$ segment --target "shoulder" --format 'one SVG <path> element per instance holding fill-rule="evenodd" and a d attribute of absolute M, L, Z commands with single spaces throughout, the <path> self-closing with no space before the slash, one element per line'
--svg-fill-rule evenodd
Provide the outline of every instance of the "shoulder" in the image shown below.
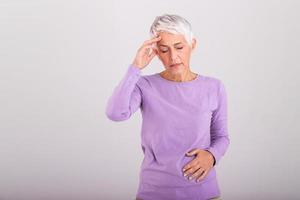
<path fill-rule="evenodd" d="M 145 75 L 141 75 L 139 79 L 137 84 L 141 87 L 150 87 L 148 86 L 152 87 L 151 86 L 155 81 L 156 83 L 156 79 L 155 78 L 156 74 L 149 74 Z"/>
<path fill-rule="evenodd" d="M 223 81 L 219 78 L 211 76 L 205 75 L 201 75 L 202 79 L 205 83 L 206 84 L 213 89 L 217 89 L 217 91 L 220 87 L 224 87 Z"/>

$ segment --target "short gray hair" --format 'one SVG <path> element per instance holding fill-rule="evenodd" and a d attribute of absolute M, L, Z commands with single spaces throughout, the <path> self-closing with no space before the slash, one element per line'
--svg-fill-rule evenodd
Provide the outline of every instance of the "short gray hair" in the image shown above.
<path fill-rule="evenodd" d="M 189 45 L 190 47 L 192 43 L 192 40 L 194 37 L 192 30 L 191 24 L 185 19 L 182 17 L 178 15 L 172 14 L 163 14 L 165 15 L 157 16 L 155 19 L 153 23 L 150 28 L 150 34 L 151 38 L 157 36 L 159 32 L 167 32 L 175 34 L 180 34 L 184 35 L 185 38 Z"/>

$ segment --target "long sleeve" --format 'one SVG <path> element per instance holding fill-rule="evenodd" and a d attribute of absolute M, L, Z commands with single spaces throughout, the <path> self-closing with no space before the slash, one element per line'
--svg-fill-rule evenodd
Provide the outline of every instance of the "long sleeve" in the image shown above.
<path fill-rule="evenodd" d="M 142 102 L 142 98 L 140 89 L 137 85 L 138 80 L 141 76 L 141 69 L 135 66 L 131 65 L 129 65 L 129 66 L 124 77 L 114 89 L 113 93 L 112 94 L 109 98 L 107 102 L 106 109 L 105 113 L 108 118 L 114 121 L 122 121 L 127 119 L 140 107 Z"/>
<path fill-rule="evenodd" d="M 212 153 L 215 160 L 214 165 L 218 164 L 218 163 L 221 158 L 225 153 L 229 145 L 230 141 L 228 134 L 227 121 L 227 96 L 226 92 L 225 87 L 221 81 L 219 81 L 218 96 L 218 105 L 216 109 L 213 112 L 211 120 L 210 132 L 211 136 L 211 143 L 210 147 L 205 150 L 207 150 Z"/>

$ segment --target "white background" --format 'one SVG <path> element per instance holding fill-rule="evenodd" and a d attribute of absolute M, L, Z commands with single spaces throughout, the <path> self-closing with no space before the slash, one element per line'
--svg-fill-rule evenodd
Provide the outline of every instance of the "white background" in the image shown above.
<path fill-rule="evenodd" d="M 118 122 L 110 121 L 105 115 L 106 103 L 114 88 L 125 74 L 127 67 L 133 60 L 137 50 L 145 39 L 149 39 L 149 29 L 155 17 L 166 13 L 181 15 L 191 23 L 199 46 L 192 55 L 191 70 L 198 73 L 219 78 L 224 82 L 228 94 L 230 147 L 216 168 L 223 200 L 248 199 L 290 199 L 299 199 L 300 138 L 299 73 L 300 30 L 299 21 L 299 1 L 260 0 L 158 1 L 108 1 L 92 0 L 88 1 L 48 0 L 1 0 L 0 5 L 0 120 L 0 200 L 100 200 L 134 199 L 138 184 L 139 168 L 143 157 L 140 141 L 141 115 L 138 110 L 128 121 Z M 153 62 L 143 70 L 142 74 L 149 74 L 164 70 L 163 64 L 155 57 Z"/>

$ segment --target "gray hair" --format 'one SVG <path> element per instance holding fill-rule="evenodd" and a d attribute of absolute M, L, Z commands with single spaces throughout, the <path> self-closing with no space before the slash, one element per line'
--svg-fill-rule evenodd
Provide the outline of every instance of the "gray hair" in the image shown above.
<path fill-rule="evenodd" d="M 172 14 L 163 14 L 165 15 L 157 16 L 155 19 L 153 23 L 150 28 L 150 34 L 151 38 L 157 36 L 159 32 L 167 32 L 175 34 L 180 34 L 184 35 L 185 38 L 189 45 L 190 47 L 192 44 L 192 40 L 194 37 L 192 30 L 191 24 L 185 19 L 182 17 L 178 15 Z"/>

